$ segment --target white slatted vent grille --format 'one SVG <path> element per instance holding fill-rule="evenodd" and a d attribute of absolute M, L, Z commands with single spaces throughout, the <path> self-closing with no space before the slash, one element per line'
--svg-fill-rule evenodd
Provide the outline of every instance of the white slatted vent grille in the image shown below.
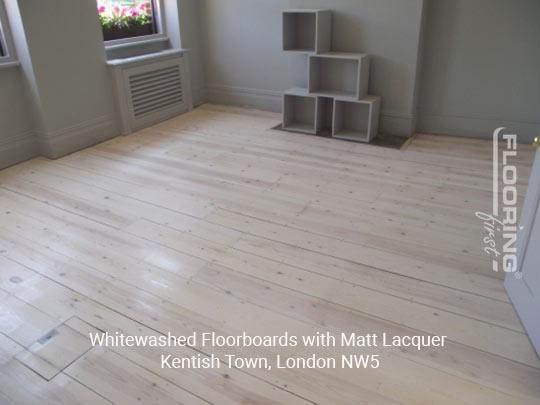
<path fill-rule="evenodd" d="M 129 87 L 134 117 L 137 118 L 165 109 L 184 102 L 184 96 L 182 82 L 182 74 L 179 64 L 158 69 L 130 75 L 129 78 Z"/>

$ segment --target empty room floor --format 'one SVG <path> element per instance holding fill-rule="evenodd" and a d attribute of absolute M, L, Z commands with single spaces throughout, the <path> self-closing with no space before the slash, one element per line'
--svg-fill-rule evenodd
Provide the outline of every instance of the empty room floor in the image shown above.
<path fill-rule="evenodd" d="M 489 260 L 482 250 L 483 225 L 474 212 L 491 210 L 491 142 L 432 135 L 417 135 L 401 151 L 271 130 L 280 120 L 280 115 L 206 104 L 189 113 L 126 137 L 120 137 L 54 161 L 39 157 L 0 172 L 0 403 L 59 403 L 63 404 L 206 403 L 357 404 L 361 403 L 462 404 L 538 404 L 540 400 L 540 363 L 505 293 L 501 276 L 491 271 Z M 162 348 L 89 347 L 87 333 L 94 331 L 120 332 L 129 335 L 188 335 L 195 331 L 217 331 L 224 335 L 314 334 L 325 330 L 335 333 L 388 333 L 395 336 L 427 334 L 448 335 L 444 349 L 375 349 L 381 355 L 380 368 L 364 370 L 320 369 L 161 369 Z M 519 154 L 520 191 L 524 192 L 534 152 L 524 146 Z M 274 349 L 215 349 L 216 356 L 268 354 Z M 209 352 L 201 347 L 165 348 L 166 352 L 179 357 Z M 295 348 L 294 353 L 309 354 L 310 348 Z"/>

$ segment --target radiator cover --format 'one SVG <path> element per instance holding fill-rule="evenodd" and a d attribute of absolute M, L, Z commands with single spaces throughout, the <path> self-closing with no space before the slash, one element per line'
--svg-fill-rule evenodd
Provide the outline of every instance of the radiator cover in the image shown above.
<path fill-rule="evenodd" d="M 122 133 L 127 134 L 152 125 L 192 109 L 192 99 L 190 83 L 188 57 L 185 52 L 167 52 L 154 55 L 148 55 L 109 62 L 113 68 L 118 105 L 122 124 Z"/>

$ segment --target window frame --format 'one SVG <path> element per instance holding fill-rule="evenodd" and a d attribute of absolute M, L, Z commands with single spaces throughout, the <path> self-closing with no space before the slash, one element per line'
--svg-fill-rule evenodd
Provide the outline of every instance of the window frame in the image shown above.
<path fill-rule="evenodd" d="M 150 42 L 158 42 L 167 40 L 166 30 L 164 18 L 164 7 L 163 0 L 150 0 L 153 6 L 154 16 L 157 33 L 149 35 L 145 35 L 127 38 L 104 41 L 105 49 L 108 50 L 124 47 L 133 46 L 138 44 L 142 44 Z"/>
<path fill-rule="evenodd" d="M 9 23 L 3 0 L 0 0 L 0 42 L 2 50 L 4 54 L 0 54 L 0 64 L 9 64 L 17 61 L 17 59 L 11 35 Z"/>

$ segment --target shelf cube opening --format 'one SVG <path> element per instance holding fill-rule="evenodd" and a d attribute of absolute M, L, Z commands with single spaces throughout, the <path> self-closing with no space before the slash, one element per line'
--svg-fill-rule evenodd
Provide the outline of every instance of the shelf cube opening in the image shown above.
<path fill-rule="evenodd" d="M 283 128 L 288 130 L 308 133 L 312 134 L 316 132 L 315 123 L 316 105 L 316 101 L 315 97 L 308 97 L 296 95 L 284 94 L 283 117 Z"/>
<path fill-rule="evenodd" d="M 283 50 L 288 51 L 315 52 L 316 47 L 316 21 L 317 15 L 313 12 L 283 12 Z"/>
<path fill-rule="evenodd" d="M 359 61 L 354 59 L 345 59 L 311 56 L 309 69 L 309 91 L 315 93 L 331 96 L 358 98 L 359 80 Z"/>
<path fill-rule="evenodd" d="M 336 100 L 335 105 L 335 115 L 333 132 L 333 136 L 337 138 L 367 142 L 372 138 L 372 128 L 370 128 L 371 104 Z"/>

